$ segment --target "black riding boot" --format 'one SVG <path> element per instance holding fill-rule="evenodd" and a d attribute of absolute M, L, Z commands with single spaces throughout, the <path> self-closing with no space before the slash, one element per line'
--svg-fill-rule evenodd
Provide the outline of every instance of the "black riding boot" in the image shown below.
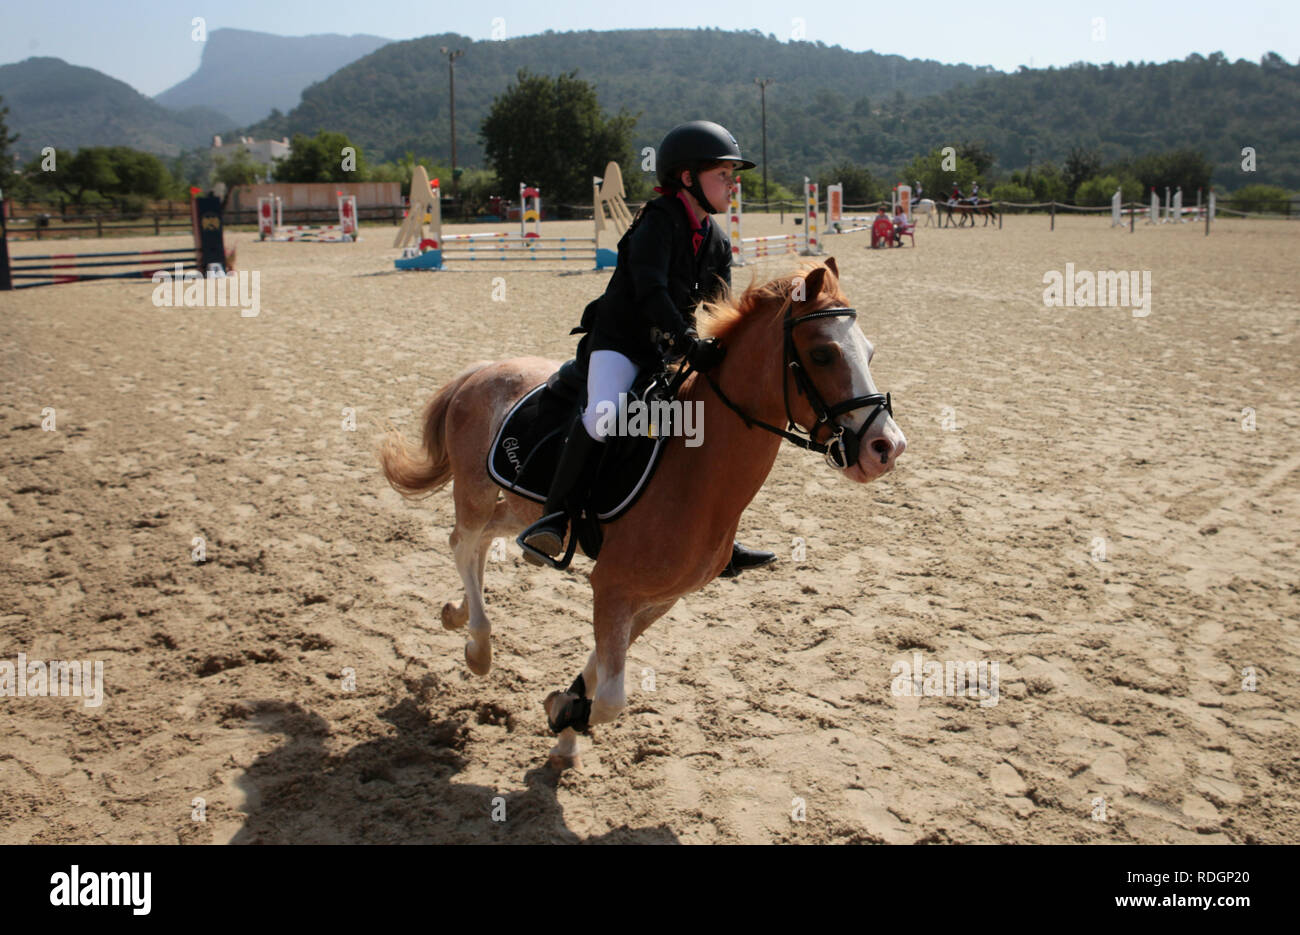
<path fill-rule="evenodd" d="M 746 569 L 765 565 L 776 560 L 775 553 L 748 549 L 735 540 L 731 560 L 719 576 L 731 578 L 738 576 L 740 572 Z"/>
<path fill-rule="evenodd" d="M 584 495 L 591 483 L 599 460 L 598 453 L 603 444 L 591 438 L 579 417 L 572 425 L 564 442 L 556 470 L 543 511 L 543 522 L 530 529 L 525 536 L 521 536 L 521 543 L 552 557 L 561 555 L 568 524 L 565 506 L 570 499 Z M 542 565 L 544 561 L 524 548 L 524 558 L 532 564 Z"/>

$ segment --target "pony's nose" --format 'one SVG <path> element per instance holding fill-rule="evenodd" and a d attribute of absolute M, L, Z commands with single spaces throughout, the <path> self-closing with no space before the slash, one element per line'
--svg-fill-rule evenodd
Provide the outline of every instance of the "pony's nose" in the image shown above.
<path fill-rule="evenodd" d="M 905 443 L 896 444 L 888 438 L 880 437 L 873 440 L 870 444 L 871 450 L 881 464 L 888 464 L 900 454 Z"/>

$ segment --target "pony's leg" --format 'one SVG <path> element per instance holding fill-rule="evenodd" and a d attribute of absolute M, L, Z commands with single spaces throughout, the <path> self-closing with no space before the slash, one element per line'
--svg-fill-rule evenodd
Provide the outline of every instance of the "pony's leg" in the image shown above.
<path fill-rule="evenodd" d="M 600 591 L 595 594 L 594 611 L 597 669 L 597 685 L 593 700 L 589 723 L 593 725 L 613 721 L 626 705 L 624 674 L 627 650 L 630 644 L 633 619 L 640 608 L 633 608 L 622 598 L 606 597 L 603 601 Z"/>
<path fill-rule="evenodd" d="M 484 571 L 493 535 L 519 521 L 520 517 L 514 514 L 515 505 L 506 500 L 498 500 L 497 488 L 485 477 L 469 477 L 457 476 L 454 492 L 456 523 L 450 538 L 456 565 L 464 586 L 464 600 L 460 606 L 445 605 L 443 609 L 444 626 L 458 628 L 468 622 L 468 636 L 465 649 L 466 664 L 477 675 L 487 675 L 491 667 L 490 623 L 486 614 L 482 590 Z"/>
<path fill-rule="evenodd" d="M 490 540 L 484 527 L 468 528 L 458 523 L 450 538 L 457 568 L 465 589 L 465 596 L 459 611 L 468 617 L 468 637 L 465 648 L 465 658 L 470 669 L 477 675 L 487 675 L 491 666 L 490 623 L 486 614 L 482 592 L 483 577 Z M 444 626 L 447 621 L 447 604 L 443 611 Z"/>
<path fill-rule="evenodd" d="M 549 752 L 549 756 L 560 766 L 579 765 L 580 749 L 577 731 L 571 728 L 566 728 L 560 732 L 557 743 Z M 634 642 L 652 623 L 664 615 L 676 603 L 675 599 L 644 607 L 632 616 L 628 643 Z M 598 652 L 592 652 L 582 673 L 588 699 L 594 699 L 600 684 L 600 666 Z M 568 698 L 567 694 L 554 693 L 547 699 L 550 704 L 561 703 Z M 596 723 L 595 708 L 593 703 L 593 714 L 589 723 Z M 623 687 L 621 671 L 618 680 L 619 689 Z"/>
<path fill-rule="evenodd" d="M 677 603 L 678 597 L 664 602 L 647 606 L 641 609 L 634 617 L 630 641 L 634 642 L 650 625 L 670 610 Z"/>
<path fill-rule="evenodd" d="M 627 650 L 631 643 L 655 621 L 672 607 L 677 598 L 654 604 L 631 607 L 622 599 L 601 600 L 601 595 L 597 592 L 595 604 L 596 654 L 598 682 L 593 700 L 590 724 L 596 724 L 614 720 L 626 705 L 624 673 Z"/>
<path fill-rule="evenodd" d="M 464 627 L 471 617 L 472 603 L 470 597 L 471 593 L 479 593 L 481 602 L 481 586 L 492 541 L 495 537 L 511 534 L 516 531 L 516 527 L 524 522 L 514 505 L 504 500 L 497 503 L 486 527 L 478 531 L 479 547 L 477 592 L 462 570 L 461 575 L 465 588 L 465 595 L 460 603 L 446 602 L 441 609 L 442 623 L 445 629 L 454 630 Z M 458 511 L 458 526 L 453 531 L 450 541 L 454 552 L 462 538 L 473 534 L 461 523 Z M 460 572 L 459 557 L 457 563 Z"/>
<path fill-rule="evenodd" d="M 564 728 L 558 735 L 557 743 L 547 754 L 561 766 L 578 765 L 580 749 L 577 732 L 572 728 Z M 597 685 L 597 654 L 593 651 L 590 655 L 582 674 L 586 690 L 585 697 L 590 700 L 594 695 Z M 571 697 L 566 693 L 553 693 L 547 699 L 546 707 L 548 719 L 552 714 L 551 706 L 564 703 Z"/>
<path fill-rule="evenodd" d="M 462 545 L 472 534 L 459 525 L 454 528 L 449 539 L 465 591 L 461 601 L 457 603 L 446 601 L 441 608 L 441 623 L 446 630 L 455 630 L 463 628 L 470 618 L 471 612 L 470 590 L 471 584 L 462 568 L 458 551 Z M 486 541 L 479 532 L 479 550 L 484 558 L 478 565 L 478 579 L 481 584 L 487 554 Z"/>

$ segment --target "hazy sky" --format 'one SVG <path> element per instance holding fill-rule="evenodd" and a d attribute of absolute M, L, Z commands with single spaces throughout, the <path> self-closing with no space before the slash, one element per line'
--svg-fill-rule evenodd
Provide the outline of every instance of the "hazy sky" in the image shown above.
<path fill-rule="evenodd" d="M 208 5 L 200 0 L 28 0 L 0 0 L 0 65 L 37 55 L 52 56 L 105 72 L 152 96 L 190 75 L 198 65 L 202 46 L 191 40 L 192 18 L 204 16 L 208 29 L 231 27 L 285 35 L 366 33 L 396 40 L 452 31 L 477 39 L 530 35 L 546 31 L 716 27 L 759 31 L 787 41 L 793 35 L 857 51 L 868 50 L 953 63 L 987 64 L 1002 70 L 1086 62 L 1163 61 L 1222 50 L 1229 58 L 1256 60 L 1270 50 L 1295 63 L 1300 48 L 1300 4 L 1294 0 L 1240 0 L 1228 3 L 1206 0 L 992 0 L 983 4 L 938 0 L 921 3 L 881 3 L 841 0 L 719 2 L 668 0 L 632 4 L 615 0 L 551 3 L 546 0 L 486 0 L 482 3 L 421 2 L 359 3 L 353 0 L 229 0 Z"/>

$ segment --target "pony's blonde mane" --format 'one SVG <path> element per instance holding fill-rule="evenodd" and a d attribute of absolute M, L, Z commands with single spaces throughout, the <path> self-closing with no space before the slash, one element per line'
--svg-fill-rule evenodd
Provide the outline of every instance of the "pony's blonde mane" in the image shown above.
<path fill-rule="evenodd" d="M 714 337 L 724 344 L 748 321 L 760 317 L 760 310 L 773 310 L 777 316 L 783 316 L 793 301 L 794 283 L 800 279 L 805 279 L 812 270 L 824 267 L 826 275 L 820 294 L 833 296 L 842 304 L 848 302 L 840 291 L 837 277 L 831 269 L 818 262 L 806 261 L 789 273 L 761 284 L 757 283 L 756 275 L 751 277 L 750 283 L 737 299 L 727 294 L 716 301 L 703 303 L 702 308 L 704 314 L 697 319 L 697 329 L 702 337 Z M 808 301 L 816 296 L 807 296 Z"/>

